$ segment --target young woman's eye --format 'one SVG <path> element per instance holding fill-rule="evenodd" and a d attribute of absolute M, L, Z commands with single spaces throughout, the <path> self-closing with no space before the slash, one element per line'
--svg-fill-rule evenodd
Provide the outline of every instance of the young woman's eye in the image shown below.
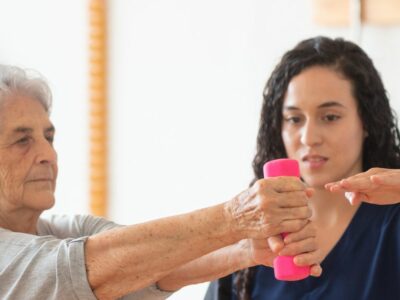
<path fill-rule="evenodd" d="M 292 124 L 296 124 L 300 122 L 301 120 L 301 118 L 297 116 L 288 116 L 290 117 L 286 117 L 284 118 L 285 122 L 291 123 Z"/>
<path fill-rule="evenodd" d="M 324 116 L 324 118 L 323 119 L 329 122 L 335 121 L 341 118 L 340 117 L 340 116 L 332 114 L 331 114 Z"/>

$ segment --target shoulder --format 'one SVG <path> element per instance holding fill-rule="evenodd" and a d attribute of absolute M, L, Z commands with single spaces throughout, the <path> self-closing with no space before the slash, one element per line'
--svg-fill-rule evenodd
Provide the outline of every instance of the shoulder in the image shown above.
<path fill-rule="evenodd" d="M 95 299 L 93 294 L 87 281 L 86 271 L 84 261 L 84 246 L 85 238 L 71 239 L 60 239 L 55 236 L 50 234 L 41 236 L 16 232 L 0 229 L 0 283 L 0 299 L 66 299 L 65 295 L 79 295 L 71 298 L 88 299 Z M 32 282 L 35 283 L 33 287 Z"/>
<path fill-rule="evenodd" d="M 36 236 L 29 234 L 22 233 L 10 231 L 2 228 L 0 228 L 0 253 L 4 253 L 2 250 L 8 249 L 12 247 L 23 247 L 31 242 Z"/>

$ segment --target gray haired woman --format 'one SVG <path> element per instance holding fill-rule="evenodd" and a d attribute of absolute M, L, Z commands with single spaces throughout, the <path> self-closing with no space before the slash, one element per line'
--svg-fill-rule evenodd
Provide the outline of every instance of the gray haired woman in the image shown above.
<path fill-rule="evenodd" d="M 127 299 L 165 299 L 174 291 L 188 284 L 211 280 L 241 269 L 272 260 L 284 246 L 282 241 L 273 237 L 282 232 L 293 232 L 302 231 L 305 242 L 294 242 L 294 255 L 310 251 L 310 259 L 304 263 L 313 265 L 312 272 L 317 276 L 321 272 L 316 258 L 317 247 L 313 238 L 314 230 L 308 221 L 311 214 L 307 204 L 308 191 L 300 180 L 293 178 L 282 178 L 271 180 L 260 180 L 254 185 L 226 202 L 189 213 L 129 226 L 122 226 L 101 218 L 90 216 L 56 216 L 46 219 L 40 217 L 43 211 L 50 209 L 55 203 L 54 194 L 57 176 L 57 155 L 53 145 L 55 129 L 49 118 L 51 103 L 51 92 L 42 77 L 28 75 L 26 71 L 16 67 L 2 65 L 0 69 L 0 280 L 0 299 L 113 299 L 123 297 Z M 255 247 L 261 240 L 264 245 L 265 251 Z M 275 253 L 266 248 L 268 240 Z"/>

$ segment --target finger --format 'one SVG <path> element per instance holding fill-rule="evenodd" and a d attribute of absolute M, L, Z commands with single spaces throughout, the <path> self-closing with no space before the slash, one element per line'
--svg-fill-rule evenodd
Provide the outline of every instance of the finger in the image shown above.
<path fill-rule="evenodd" d="M 344 187 L 342 185 L 343 180 L 339 181 L 326 184 L 325 184 L 324 188 L 331 192 L 341 192 L 345 191 Z"/>
<path fill-rule="evenodd" d="M 296 177 L 285 176 L 283 177 L 274 177 L 263 179 L 264 181 L 265 186 L 269 188 L 274 190 L 276 192 L 280 193 L 284 192 L 303 191 L 305 190 L 305 185 L 300 179 Z"/>
<path fill-rule="evenodd" d="M 365 172 L 363 172 L 338 181 L 325 184 L 325 188 L 332 192 L 340 191 L 344 189 L 348 189 L 350 187 L 349 185 L 353 184 L 359 181 L 365 180 L 367 182 L 369 181 L 369 177 L 370 177 L 369 173 Z"/>
<path fill-rule="evenodd" d="M 320 262 L 320 258 L 319 251 L 317 250 L 315 251 L 309 252 L 300 254 L 294 257 L 293 262 L 298 266 L 307 266 L 317 264 L 321 263 Z"/>
<path fill-rule="evenodd" d="M 281 235 L 274 235 L 276 236 L 272 236 L 267 239 L 268 245 L 272 252 L 277 254 L 278 253 L 283 249 L 285 245 L 284 243 Z"/>
<path fill-rule="evenodd" d="M 301 206 L 303 207 L 286 208 L 282 208 L 277 211 L 277 212 L 282 219 L 285 220 L 304 219 L 308 219 L 312 216 L 312 212 L 310 208 L 307 206 Z"/>
<path fill-rule="evenodd" d="M 336 181 L 338 182 L 334 182 L 328 183 L 324 185 L 325 189 L 330 190 L 331 188 L 331 187 L 335 186 L 339 186 L 340 181 Z"/>
<path fill-rule="evenodd" d="M 324 185 L 329 188 L 330 187 L 338 185 L 340 185 L 342 181 L 347 179 L 348 180 L 352 180 L 364 177 L 368 177 L 370 176 L 365 173 L 367 172 L 362 172 L 364 173 L 359 173 L 337 181 L 331 182 Z"/>
<path fill-rule="evenodd" d="M 284 233 L 296 232 L 300 230 L 306 225 L 307 225 L 308 221 L 307 219 L 297 219 L 293 220 L 286 220 L 282 222 L 275 228 L 270 233 L 270 235 L 275 235 L 280 234 L 286 232 Z"/>
<path fill-rule="evenodd" d="M 321 268 L 320 264 L 315 264 L 310 267 L 310 275 L 314 277 L 320 277 L 322 273 L 322 266 Z"/>
<path fill-rule="evenodd" d="M 312 237 L 312 238 L 316 237 L 316 232 L 315 227 L 309 224 L 306 226 L 301 230 L 297 232 L 289 233 L 289 234 L 285 236 L 284 241 L 285 244 L 289 244 L 295 242 L 296 242 Z"/>
<path fill-rule="evenodd" d="M 325 185 L 325 189 L 331 192 L 343 192 L 344 190 L 340 185 L 340 183 L 334 183 Z"/>
<path fill-rule="evenodd" d="M 343 191 L 348 192 L 361 192 L 372 191 L 379 187 L 378 186 L 378 185 L 371 182 L 372 181 L 368 178 L 360 178 L 356 179 L 351 179 L 353 180 L 346 179 L 342 180 L 339 185 L 331 186 L 329 190 L 332 192 L 339 192 Z"/>
<path fill-rule="evenodd" d="M 278 198 L 278 206 L 284 208 L 297 207 L 301 207 L 301 206 L 305 207 L 308 206 L 308 198 L 305 191 L 294 191 L 296 192 L 291 192 L 279 193 Z"/>
<path fill-rule="evenodd" d="M 370 177 L 362 177 L 356 178 L 356 177 L 352 179 L 345 179 L 340 182 L 340 185 L 343 190 L 348 191 L 364 191 L 369 190 L 369 191 L 377 188 L 377 184 L 371 183 L 371 181 Z"/>
<path fill-rule="evenodd" d="M 307 239 L 296 242 L 290 244 L 286 244 L 284 248 L 279 252 L 279 255 L 288 256 L 295 256 L 300 254 L 314 251 L 317 249 L 317 245 L 315 239 L 316 238 L 307 238 Z"/>

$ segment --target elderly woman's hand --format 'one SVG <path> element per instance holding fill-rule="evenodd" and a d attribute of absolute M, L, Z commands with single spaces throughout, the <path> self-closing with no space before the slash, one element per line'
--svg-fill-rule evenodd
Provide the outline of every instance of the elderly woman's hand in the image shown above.
<path fill-rule="evenodd" d="M 326 184 L 325 188 L 332 192 L 344 192 L 346 197 L 353 206 L 361 202 L 365 202 L 384 205 L 400 203 L 400 170 L 396 169 L 373 168 L 367 171 L 347 178 L 340 181 Z"/>
<path fill-rule="evenodd" d="M 231 227 L 234 234 L 239 234 L 240 237 L 245 238 L 263 239 L 277 235 L 283 232 L 296 232 L 302 229 L 308 222 L 308 220 L 311 216 L 311 211 L 308 205 L 308 200 L 309 192 L 304 185 L 298 178 L 292 177 L 274 177 L 276 178 L 261 179 L 256 182 L 251 188 L 241 193 L 232 200 L 226 203 L 227 212 L 230 214 L 231 223 Z"/>

